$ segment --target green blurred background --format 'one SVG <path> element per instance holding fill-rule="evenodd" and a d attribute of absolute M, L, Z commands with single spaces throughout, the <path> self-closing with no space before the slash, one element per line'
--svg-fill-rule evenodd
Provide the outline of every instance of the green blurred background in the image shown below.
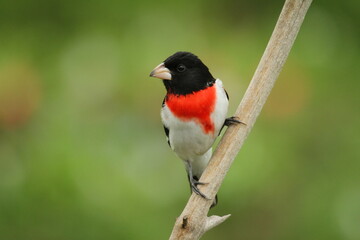
<path fill-rule="evenodd" d="M 8 1 L 0 0 L 0 240 L 30 240 L 167 239 L 176 218 L 181 212 L 189 196 L 189 190 L 183 165 L 167 146 L 160 119 L 159 112 L 165 91 L 160 80 L 148 78 L 151 69 L 177 50 L 191 51 L 200 56 L 215 76 L 222 79 L 230 95 L 231 105 L 229 115 L 234 112 L 250 80 L 269 38 L 284 1 L 249 0 L 245 1 L 216 0 L 150 1 L 74 1 L 24 0 Z M 314 1 L 310 9 L 287 62 L 263 111 L 225 180 L 219 194 L 219 205 L 210 214 L 232 214 L 231 218 L 205 235 L 204 239 L 293 239 L 360 240 L 360 142 L 359 137 L 360 101 L 359 96 L 360 78 L 360 0 L 333 1 Z"/>

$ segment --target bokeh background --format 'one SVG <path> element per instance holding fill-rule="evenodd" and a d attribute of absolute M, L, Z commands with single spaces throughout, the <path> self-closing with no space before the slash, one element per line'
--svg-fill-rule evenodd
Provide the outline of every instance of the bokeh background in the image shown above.
<path fill-rule="evenodd" d="M 183 165 L 168 148 L 160 121 L 159 111 L 165 91 L 161 81 L 147 77 L 151 70 L 175 51 L 184 50 L 195 52 L 207 64 L 214 76 L 222 79 L 230 95 L 231 105 L 229 115 L 234 112 L 249 82 L 266 45 L 284 1 L 243 1 L 223 0 L 143 1 L 18 0 L 12 1 L 0 0 L 0 240 L 30 240 L 167 239 L 176 218 L 181 212 L 189 196 L 189 190 Z M 225 180 L 219 194 L 219 205 L 210 214 L 233 214 L 230 219 L 205 235 L 203 239 L 293 239 L 360 240 L 360 234 L 360 101 L 359 96 L 360 78 L 360 0 L 335 1 L 314 1 L 308 13 L 288 60 L 263 111 Z"/>

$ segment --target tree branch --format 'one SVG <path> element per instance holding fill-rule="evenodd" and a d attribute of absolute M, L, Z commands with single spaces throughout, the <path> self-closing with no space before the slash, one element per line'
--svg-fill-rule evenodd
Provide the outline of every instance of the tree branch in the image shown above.
<path fill-rule="evenodd" d="M 200 187 L 202 192 L 207 196 L 213 199 L 218 191 L 224 178 L 255 122 L 285 62 L 312 0 L 286 0 L 283 8 L 271 37 L 264 53 L 247 90 L 241 102 L 238 107 L 235 115 L 247 125 L 240 124 L 229 127 L 218 145 L 207 168 L 199 181 L 209 183 Z M 217 216 L 206 217 L 213 200 L 207 200 L 193 193 L 181 215 L 177 219 L 170 237 L 171 240 L 185 239 L 188 240 L 199 239 L 205 232 L 226 220 L 230 215 L 221 217 Z"/>

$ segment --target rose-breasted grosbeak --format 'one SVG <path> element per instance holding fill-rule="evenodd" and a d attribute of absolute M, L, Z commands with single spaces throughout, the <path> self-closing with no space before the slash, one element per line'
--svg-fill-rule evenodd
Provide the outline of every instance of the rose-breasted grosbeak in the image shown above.
<path fill-rule="evenodd" d="M 228 96 L 222 84 L 221 80 L 214 78 L 209 71 L 207 66 L 194 54 L 187 52 L 177 52 L 156 67 L 150 74 L 150 76 L 162 79 L 167 92 L 162 105 L 161 114 L 162 121 L 169 146 L 176 154 L 180 158 L 184 161 L 190 185 L 192 191 L 205 198 L 208 198 L 198 189 L 197 185 L 205 184 L 199 181 L 199 180 L 211 157 L 212 153 L 212 146 L 224 125 L 228 126 L 233 123 L 238 123 L 239 121 L 232 117 L 226 118 L 228 107 Z M 212 207 L 217 204 L 217 197 L 215 197 Z"/>

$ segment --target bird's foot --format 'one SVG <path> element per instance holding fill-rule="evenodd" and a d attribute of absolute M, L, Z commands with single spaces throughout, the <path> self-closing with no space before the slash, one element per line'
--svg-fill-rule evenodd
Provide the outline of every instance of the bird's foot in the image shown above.
<path fill-rule="evenodd" d="M 200 185 L 206 185 L 207 183 L 200 182 L 197 180 L 193 178 L 191 178 L 190 181 L 190 183 L 192 191 L 204 198 L 208 200 L 210 200 L 210 198 L 209 198 L 199 190 L 197 186 Z"/>
<path fill-rule="evenodd" d="M 240 118 L 233 116 L 232 117 L 226 118 L 224 124 L 224 126 L 228 126 L 236 124 L 242 124 L 246 125 L 245 123 L 239 120 L 238 119 Z"/>

